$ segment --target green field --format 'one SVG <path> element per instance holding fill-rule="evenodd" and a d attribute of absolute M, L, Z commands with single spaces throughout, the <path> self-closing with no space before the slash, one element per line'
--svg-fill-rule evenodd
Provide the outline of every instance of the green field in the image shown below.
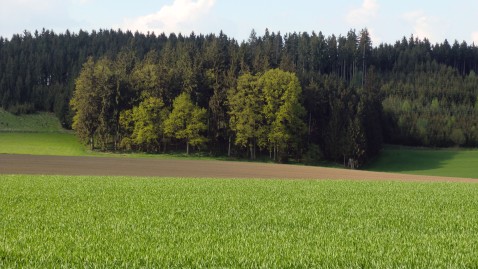
<path fill-rule="evenodd" d="M 73 133 L 62 128 L 60 123 L 53 113 L 39 113 L 28 115 L 17 116 L 0 109 L 0 153 L 19 154 L 50 155 L 59 155 L 78 156 L 87 154 L 84 147 L 78 141 Z"/>
<path fill-rule="evenodd" d="M 473 178 L 478 178 L 478 150 L 454 149 L 425 149 L 405 147 L 390 146 L 385 148 L 377 159 L 364 169 L 368 170 L 386 172 L 393 172 L 410 174 L 443 176 Z"/>
<path fill-rule="evenodd" d="M 252 267 L 275 268 L 293 267 L 312 268 L 321 267 L 336 268 L 359 267 L 385 268 L 396 267 L 440 268 L 478 267 L 478 198 L 478 184 L 381 182 L 193 179 L 103 177 L 13 176 L 1 175 L 0 183 L 0 267 L 70 268 L 165 267 Z"/>
<path fill-rule="evenodd" d="M 0 132 L 0 153 L 19 154 L 48 155 L 75 156 L 79 156 L 86 155 L 86 152 L 84 148 L 73 134 L 69 133 L 22 133 Z"/>
<path fill-rule="evenodd" d="M 0 108 L 0 131 L 3 132 L 65 132 L 59 121 L 54 114 L 50 113 L 39 113 L 27 115 L 23 115 L 17 116 L 7 112 Z"/>

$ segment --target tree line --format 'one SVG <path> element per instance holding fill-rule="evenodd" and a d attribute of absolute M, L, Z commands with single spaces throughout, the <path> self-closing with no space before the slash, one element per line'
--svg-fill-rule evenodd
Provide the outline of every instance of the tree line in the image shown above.
<path fill-rule="evenodd" d="M 321 32 L 283 34 L 266 31 L 262 37 L 252 30 L 249 39 L 240 43 L 222 33 L 205 35 L 146 34 L 109 30 L 57 34 L 49 30 L 15 35 L 10 39 L 0 38 L 0 101 L 3 108 L 14 113 L 54 111 L 65 127 L 74 127 L 83 141 L 103 150 L 117 149 L 147 151 L 163 151 L 180 143 L 219 154 L 225 153 L 255 157 L 257 153 L 279 160 L 295 157 L 308 160 L 325 159 L 346 163 L 352 160 L 360 165 L 377 154 L 383 142 L 411 145 L 438 146 L 474 146 L 478 145 L 477 96 L 478 47 L 461 42 L 432 44 L 426 39 L 404 38 L 394 44 L 381 44 L 374 47 L 367 30 L 351 30 L 344 36 L 324 36 Z M 88 103 L 91 107 L 94 119 L 81 114 L 79 108 Z M 90 100 L 80 98 L 82 90 L 90 93 Z"/>

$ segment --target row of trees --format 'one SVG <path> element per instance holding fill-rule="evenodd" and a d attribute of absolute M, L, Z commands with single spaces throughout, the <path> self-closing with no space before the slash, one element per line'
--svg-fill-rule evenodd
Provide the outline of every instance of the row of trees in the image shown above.
<path fill-rule="evenodd" d="M 364 162 L 378 152 L 382 142 L 432 146 L 477 146 L 478 140 L 475 110 L 477 97 L 478 47 L 461 42 L 432 44 L 427 39 L 404 38 L 394 44 L 372 45 L 368 30 L 357 31 L 351 30 L 344 36 L 325 36 L 320 33 L 293 33 L 284 35 L 267 31 L 260 37 L 252 30 L 249 40 L 239 43 L 222 33 L 218 35 L 157 35 L 108 30 L 59 34 L 46 30 L 33 33 L 25 32 L 8 39 L 0 38 L 0 101 L 3 108 L 15 113 L 39 111 L 54 111 L 66 127 L 71 127 L 74 115 L 81 117 L 69 107 L 70 99 L 74 109 L 80 99 L 73 98 L 75 88 L 98 88 L 95 99 L 97 118 L 95 136 L 81 135 L 85 141 L 92 137 L 99 148 L 128 148 L 132 150 L 155 151 L 166 145 L 174 146 L 177 139 L 185 143 L 188 138 L 173 137 L 165 124 L 174 110 L 175 98 L 186 93 L 194 106 L 206 111 L 201 121 L 206 127 L 197 144 L 193 138 L 189 145 L 201 144 L 211 152 L 255 155 L 255 150 L 279 159 L 285 156 L 320 157 L 341 162 L 350 158 Z M 269 70 L 282 69 L 281 80 L 291 74 L 295 90 L 274 90 L 275 85 L 266 83 Z M 233 98 L 242 95 L 250 99 L 250 109 L 256 109 L 253 118 L 262 128 L 242 130 L 248 123 L 239 108 L 247 105 L 244 98 Z M 272 101 L 271 96 L 278 99 L 298 91 L 297 100 L 289 104 Z M 147 139 L 140 126 L 147 126 L 149 122 L 156 122 L 149 132 L 157 134 L 158 138 Z M 83 79 L 85 66 L 90 66 L 91 80 Z M 284 111 L 298 111 L 289 118 L 277 115 Z M 146 114 L 157 115 L 145 120 Z M 249 96 L 248 91 L 258 94 Z"/>
<path fill-rule="evenodd" d="M 188 154 L 190 146 L 212 148 L 219 141 L 228 141 L 228 156 L 232 150 L 244 153 L 248 151 L 251 159 L 255 159 L 258 151 L 263 153 L 267 152 L 272 160 L 285 161 L 290 157 L 315 159 L 325 157 L 337 161 L 353 160 L 356 167 L 379 152 L 382 141 L 382 132 L 380 123 L 381 109 L 377 83 L 371 70 L 365 85 L 359 88 L 349 87 L 337 76 L 327 76 L 323 83 L 307 88 L 308 105 L 317 109 L 309 112 L 309 122 L 307 127 L 302 88 L 296 74 L 278 69 L 272 69 L 256 75 L 245 73 L 236 78 L 233 87 L 225 90 L 222 99 L 215 95 L 210 100 L 209 111 L 196 105 L 198 97 L 191 98 L 192 93 L 183 88 L 168 104 L 169 94 L 161 87 L 160 65 L 153 50 L 143 61 L 135 61 L 131 54 L 122 51 L 114 61 L 104 57 L 96 61 L 92 57 L 84 64 L 76 83 L 76 89 L 70 104 L 74 113 L 73 126 L 81 140 L 93 148 L 97 147 L 102 150 L 137 150 L 149 152 L 158 152 L 178 142 L 184 142 Z M 210 130 L 219 130 L 213 138 Z M 215 112 L 211 108 L 224 109 Z"/>

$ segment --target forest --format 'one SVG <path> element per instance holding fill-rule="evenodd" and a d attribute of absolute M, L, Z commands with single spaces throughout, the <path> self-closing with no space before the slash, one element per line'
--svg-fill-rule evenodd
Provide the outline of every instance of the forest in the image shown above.
<path fill-rule="evenodd" d="M 248 40 L 239 42 L 223 33 L 203 35 L 161 34 L 109 30 L 56 33 L 44 29 L 33 33 L 26 32 L 8 38 L 0 37 L 0 104 L 3 109 L 18 114 L 46 111 L 54 112 L 66 128 L 73 128 L 83 142 L 96 150 L 117 151 L 166 152 L 172 150 L 201 151 L 216 155 L 228 155 L 253 158 L 263 155 L 282 163 L 292 159 L 308 162 L 327 160 L 358 168 L 379 153 L 384 143 L 433 147 L 476 147 L 478 143 L 478 48 L 473 44 L 445 41 L 435 44 L 411 36 L 402 38 L 395 43 L 373 45 L 367 29 L 351 30 L 344 36 L 324 36 L 321 32 L 277 33 L 267 31 L 260 37 L 253 29 Z"/>

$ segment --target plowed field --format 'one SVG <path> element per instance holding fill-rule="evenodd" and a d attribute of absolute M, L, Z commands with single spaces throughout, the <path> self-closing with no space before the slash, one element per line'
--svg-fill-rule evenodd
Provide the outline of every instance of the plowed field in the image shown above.
<path fill-rule="evenodd" d="M 253 178 L 276 179 L 335 179 L 368 180 L 391 180 L 414 181 L 442 181 L 465 182 L 478 182 L 478 179 L 424 176 L 375 172 L 341 169 L 306 166 L 240 162 L 214 161 L 188 160 L 168 160 L 141 158 L 74 157 L 19 155 L 0 154 L 0 174 L 31 174 L 54 175 L 82 175 L 137 176 L 172 177 L 225 178 Z"/>

